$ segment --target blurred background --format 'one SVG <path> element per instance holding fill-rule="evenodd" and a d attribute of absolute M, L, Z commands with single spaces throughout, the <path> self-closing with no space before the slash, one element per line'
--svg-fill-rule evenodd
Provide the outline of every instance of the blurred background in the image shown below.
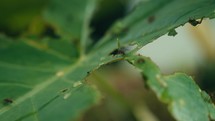
<path fill-rule="evenodd" d="M 130 65 L 125 62 L 121 62 L 108 65 L 104 67 L 88 78 L 91 82 L 97 85 L 97 86 L 104 96 L 99 104 L 90 109 L 82 116 L 77 120 L 84 121 L 175 121 L 169 114 L 165 105 L 159 102 L 153 92 L 148 89 L 141 77 Z M 176 72 L 184 72 L 189 74 L 196 80 L 200 87 L 208 92 L 213 100 L 215 92 L 215 20 L 204 19 L 201 25 L 194 27 L 189 24 L 186 24 L 182 27 L 177 28 L 176 30 L 178 34 L 174 37 L 166 35 L 163 36 L 142 48 L 138 53 L 151 58 L 161 69 L 164 74 L 170 74 Z M 0 0 L 0 33 L 14 38 L 23 37 L 40 38 L 48 36 L 51 37 L 58 38 L 58 36 L 53 28 L 43 20 L 42 13 L 48 3 L 48 0 Z M 139 0 L 99 0 L 98 6 L 90 25 L 93 30 L 90 37 L 95 41 L 98 41 L 105 33 L 115 21 L 125 16 Z"/>

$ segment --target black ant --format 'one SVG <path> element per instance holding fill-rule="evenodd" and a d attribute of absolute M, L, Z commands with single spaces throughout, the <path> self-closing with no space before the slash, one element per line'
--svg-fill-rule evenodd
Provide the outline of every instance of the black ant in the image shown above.
<path fill-rule="evenodd" d="M 125 53 L 123 49 L 121 47 L 120 49 L 116 49 L 109 54 L 111 55 L 115 55 L 113 56 L 118 55 L 125 55 Z"/>
<path fill-rule="evenodd" d="M 151 23 L 155 21 L 155 16 L 152 16 L 148 17 L 148 23 Z"/>

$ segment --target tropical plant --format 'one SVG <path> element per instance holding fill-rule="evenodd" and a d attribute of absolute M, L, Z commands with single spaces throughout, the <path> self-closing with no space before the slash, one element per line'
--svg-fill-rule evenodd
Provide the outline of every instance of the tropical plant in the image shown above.
<path fill-rule="evenodd" d="M 47 1 L 37 0 L 33 0 L 26 2 L 28 0 L 22 0 L 27 9 L 22 8 L 23 4 L 10 0 L 12 1 L 1 1 L 1 19 L 1 25 L 5 32 L 9 31 L 14 33 L 1 34 L 0 39 L 0 101 L 0 121 L 62 121 L 77 120 L 83 112 L 101 101 L 102 95 L 94 83 L 86 81 L 87 77 L 95 75 L 95 71 L 105 65 L 115 62 L 122 61 L 126 61 L 139 70 L 145 83 L 157 96 L 160 101 L 167 104 L 169 111 L 176 120 L 181 121 L 210 121 L 215 120 L 215 108 L 208 94 L 199 88 L 190 76 L 182 73 L 178 73 L 171 75 L 163 75 L 157 66 L 148 58 L 136 53 L 139 49 L 163 35 L 167 33 L 171 36 L 176 36 L 175 28 L 182 26 L 187 22 L 195 26 L 201 23 L 201 19 L 211 18 L 215 18 L 215 0 L 163 0 L 137 1 L 121 19 L 114 19 L 114 24 L 110 23 L 111 27 L 106 26 L 105 30 L 96 30 L 96 27 L 92 28 L 92 20 L 95 25 L 101 5 L 99 0 L 53 0 Z M 6 9 L 6 5 L 14 5 L 15 9 Z M 93 36 L 93 31 L 101 32 L 101 35 Z M 108 6 L 108 9 L 117 9 L 114 7 Z M 104 23 L 109 21 L 104 19 Z M 122 1 L 126 3 L 130 1 Z"/>

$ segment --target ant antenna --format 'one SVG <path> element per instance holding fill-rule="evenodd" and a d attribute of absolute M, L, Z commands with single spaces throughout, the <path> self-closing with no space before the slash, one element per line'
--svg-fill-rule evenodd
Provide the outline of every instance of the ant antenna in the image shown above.
<path fill-rule="evenodd" d="M 120 47 L 120 42 L 118 38 L 117 38 L 118 50 Z"/>

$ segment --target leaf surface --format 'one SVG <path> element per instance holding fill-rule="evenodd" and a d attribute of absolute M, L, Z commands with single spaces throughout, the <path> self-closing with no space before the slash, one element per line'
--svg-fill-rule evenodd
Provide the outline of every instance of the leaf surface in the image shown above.
<path fill-rule="evenodd" d="M 215 107 L 207 93 L 201 90 L 191 77 L 186 75 L 187 74 L 180 73 L 176 73 L 172 75 L 162 75 L 158 67 L 148 58 L 141 56 L 130 56 L 126 58 L 126 59 L 137 68 L 139 69 L 144 78 L 144 79 L 149 87 L 154 91 L 159 99 L 163 102 L 167 104 L 170 112 L 174 117 L 176 119 L 179 121 L 208 121 L 215 120 Z"/>
<path fill-rule="evenodd" d="M 45 43 L 29 40 L 25 40 L 17 42 L 12 42 L 9 38 L 1 37 L 0 41 L 5 44 L 0 46 L 0 53 L 1 57 L 0 66 L 0 94 L 1 92 L 0 99 L 2 101 L 0 105 L 0 120 L 5 121 L 24 120 L 35 121 L 42 120 L 40 121 L 50 120 L 54 121 L 65 120 L 73 120 L 77 118 L 83 110 L 85 110 L 97 102 L 99 98 L 99 93 L 87 83 L 84 79 L 87 75 L 87 72 L 99 67 L 100 60 L 94 61 L 92 56 L 83 60 L 79 60 L 76 54 L 78 52 L 72 44 L 62 40 L 54 40 L 52 39 Z M 63 49 L 60 45 L 56 48 L 53 43 L 65 45 Z M 13 101 L 12 104 L 4 100 L 9 99 Z"/>

